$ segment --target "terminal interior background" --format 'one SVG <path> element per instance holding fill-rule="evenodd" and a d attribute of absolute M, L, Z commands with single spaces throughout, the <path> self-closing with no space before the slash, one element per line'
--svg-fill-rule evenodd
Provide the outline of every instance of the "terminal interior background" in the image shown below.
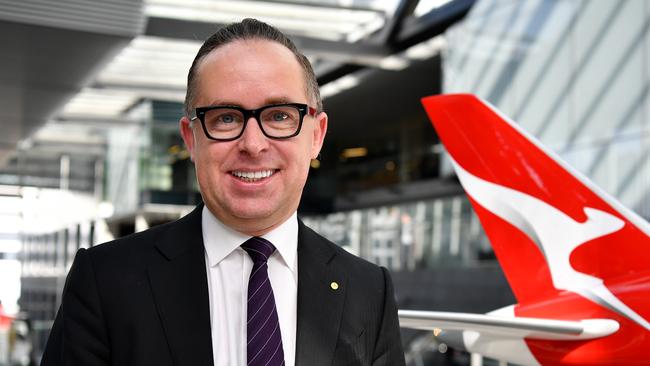
<path fill-rule="evenodd" d="M 178 132 L 187 70 L 202 41 L 220 25 L 251 16 L 275 25 L 291 36 L 313 63 L 331 122 L 324 149 L 313 164 L 298 214 L 307 224 L 350 251 L 391 270 L 399 308 L 472 312 L 485 312 L 516 302 L 492 251 L 418 99 L 438 93 L 474 93 L 496 106 L 601 187 L 646 219 L 650 218 L 650 70 L 650 1 L 541 0 L 311 0 L 307 1 L 163 0 L 0 0 L 0 300 L 6 312 L 28 320 L 32 357 L 37 361 L 58 306 L 65 276 L 77 249 L 94 245 L 181 217 L 200 201 L 193 168 Z M 408 365 L 470 364 L 470 356 L 444 347 L 429 333 L 403 330 Z M 10 355 L 5 329 L 0 329 L 0 364 L 27 364 L 24 356 Z"/>

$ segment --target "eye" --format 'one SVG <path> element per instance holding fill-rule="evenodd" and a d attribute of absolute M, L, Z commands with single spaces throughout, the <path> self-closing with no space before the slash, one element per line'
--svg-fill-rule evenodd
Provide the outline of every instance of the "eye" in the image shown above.
<path fill-rule="evenodd" d="M 272 120 L 276 122 L 280 122 L 285 120 L 289 118 L 289 116 L 287 113 L 280 111 L 274 111 L 272 115 Z"/>
<path fill-rule="evenodd" d="M 219 116 L 219 122 L 227 124 L 232 123 L 236 121 L 236 117 L 232 114 L 223 114 Z"/>

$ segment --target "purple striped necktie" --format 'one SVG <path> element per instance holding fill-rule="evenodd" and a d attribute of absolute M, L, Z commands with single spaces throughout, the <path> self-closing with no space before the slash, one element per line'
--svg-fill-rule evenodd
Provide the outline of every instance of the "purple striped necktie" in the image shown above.
<path fill-rule="evenodd" d="M 272 287 L 268 275 L 267 260 L 276 249 L 268 240 L 258 237 L 252 237 L 240 246 L 249 254 L 254 263 L 249 280 L 248 289 L 247 322 L 247 366 L 279 366 L 284 365 L 284 356 L 278 316 Z"/>

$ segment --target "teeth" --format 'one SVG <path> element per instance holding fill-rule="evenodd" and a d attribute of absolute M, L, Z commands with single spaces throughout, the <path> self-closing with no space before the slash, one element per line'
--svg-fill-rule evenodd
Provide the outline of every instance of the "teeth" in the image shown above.
<path fill-rule="evenodd" d="M 264 178 L 266 178 L 272 175 L 274 171 L 272 170 L 263 170 L 265 171 L 247 172 L 237 171 L 233 171 L 231 174 L 239 178 L 241 178 L 247 180 L 258 180 Z"/>

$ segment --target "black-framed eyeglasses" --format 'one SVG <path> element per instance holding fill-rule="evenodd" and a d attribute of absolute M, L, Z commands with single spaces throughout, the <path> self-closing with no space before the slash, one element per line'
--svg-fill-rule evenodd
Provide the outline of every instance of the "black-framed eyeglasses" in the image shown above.
<path fill-rule="evenodd" d="M 285 139 L 293 137 L 300 133 L 303 121 L 305 115 L 316 116 L 316 109 L 305 104 L 295 103 L 284 103 L 268 105 L 255 109 L 245 109 L 238 106 L 215 106 L 199 107 L 195 109 L 196 116 L 192 120 L 199 119 L 206 136 L 210 139 L 218 141 L 231 141 L 239 138 L 243 133 L 250 118 L 254 117 L 266 137 L 274 139 Z"/>

